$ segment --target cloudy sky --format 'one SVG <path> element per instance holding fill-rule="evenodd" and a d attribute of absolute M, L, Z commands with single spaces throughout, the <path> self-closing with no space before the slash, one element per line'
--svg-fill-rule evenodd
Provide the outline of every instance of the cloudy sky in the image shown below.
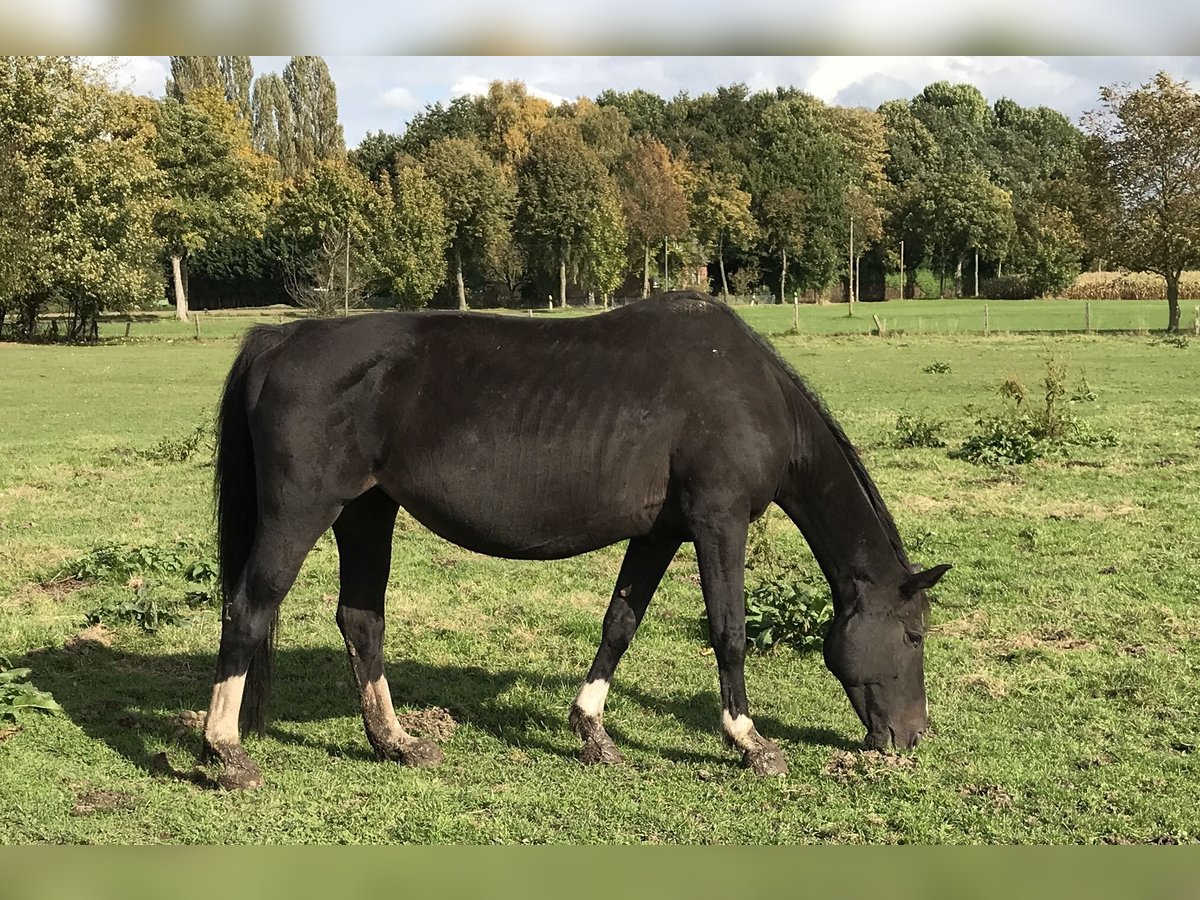
<path fill-rule="evenodd" d="M 1024 105 L 1048 105 L 1075 119 L 1096 104 L 1098 86 L 1115 82 L 1145 82 L 1160 68 L 1200 85 L 1200 57 L 1164 56 L 817 56 L 795 57 L 648 56 L 504 57 L 464 56 L 326 56 L 336 86 L 348 145 L 355 146 L 368 131 L 398 132 L 426 104 L 484 90 L 491 79 L 522 79 L 532 92 L 553 101 L 595 95 L 606 88 L 622 90 L 641 88 L 669 97 L 683 90 L 696 95 L 727 83 L 744 82 L 754 89 L 771 89 L 780 85 L 794 85 L 832 103 L 873 107 L 888 99 L 910 97 L 930 82 L 943 79 L 975 84 L 991 101 L 1005 95 Z M 114 57 L 116 83 L 140 93 L 161 96 L 168 71 L 168 57 Z M 281 71 L 288 57 L 252 57 L 256 72 Z"/>

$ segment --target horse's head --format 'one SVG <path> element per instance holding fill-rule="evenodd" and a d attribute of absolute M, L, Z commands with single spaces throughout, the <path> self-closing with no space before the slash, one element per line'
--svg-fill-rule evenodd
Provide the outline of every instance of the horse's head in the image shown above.
<path fill-rule="evenodd" d="M 900 578 L 896 583 L 880 584 L 856 582 L 854 595 L 841 605 L 824 641 L 824 655 L 827 667 L 841 681 L 857 714 L 867 729 L 866 746 L 871 749 L 910 748 L 917 744 L 929 724 L 923 667 L 924 641 L 928 623 L 929 603 L 925 593 L 950 569 L 950 565 L 941 565 Z"/>

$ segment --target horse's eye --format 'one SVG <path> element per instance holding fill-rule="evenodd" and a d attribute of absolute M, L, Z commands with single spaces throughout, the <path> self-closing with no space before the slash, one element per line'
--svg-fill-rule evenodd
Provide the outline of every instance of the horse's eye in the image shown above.
<path fill-rule="evenodd" d="M 906 632 L 906 639 L 912 646 L 917 647 L 921 645 L 923 638 L 921 634 L 910 632 Z"/>

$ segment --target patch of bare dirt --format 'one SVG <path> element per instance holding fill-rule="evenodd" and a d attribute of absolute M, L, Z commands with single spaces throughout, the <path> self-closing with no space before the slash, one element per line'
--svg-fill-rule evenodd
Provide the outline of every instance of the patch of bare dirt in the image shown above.
<path fill-rule="evenodd" d="M 976 610 L 967 616 L 936 625 L 930 630 L 935 634 L 951 637 L 972 637 L 979 636 L 988 622 L 988 616 L 985 610 Z"/>
<path fill-rule="evenodd" d="M 1078 501 L 1069 503 L 1057 504 L 1048 507 L 1043 511 L 1049 520 L 1101 520 L 1113 517 L 1122 517 L 1130 515 L 1139 511 L 1139 507 L 1128 503 L 1122 503 L 1114 507 L 1105 507 L 1095 503 Z"/>
<path fill-rule="evenodd" d="M 418 736 L 438 742 L 446 741 L 453 735 L 458 726 L 458 722 L 453 717 L 449 711 L 440 707 L 432 707 L 407 713 L 398 716 L 401 727 L 405 730 Z"/>
<path fill-rule="evenodd" d="M 1092 650 L 1097 647 L 1093 642 L 1076 637 L 1061 629 L 1056 629 L 1032 634 L 1025 634 L 1005 643 L 1005 648 L 1010 652 L 1037 649 L 1045 649 L 1059 651 L 1069 651 Z"/>
<path fill-rule="evenodd" d="M 917 756 L 868 750 L 855 752 L 835 750 L 830 760 L 822 770 L 823 774 L 841 783 L 847 783 L 859 780 L 877 780 L 889 772 L 913 769 L 917 764 Z"/>
<path fill-rule="evenodd" d="M 1007 695 L 1007 683 L 1001 679 L 986 673 L 972 673 L 963 677 L 962 682 L 965 686 L 983 693 L 991 699 L 1000 699 Z"/>
<path fill-rule="evenodd" d="M 900 497 L 899 501 L 900 505 L 916 512 L 928 512 L 940 506 L 941 502 L 931 497 L 917 494 L 907 494 Z"/>
<path fill-rule="evenodd" d="M 85 816 L 100 812 L 107 812 L 120 809 L 129 809 L 136 805 L 137 799 L 128 793 L 118 791 L 90 790 L 77 795 L 70 812 L 71 816 Z"/>
<path fill-rule="evenodd" d="M 1012 806 L 1013 798 L 1007 791 L 998 785 L 990 784 L 967 785 L 959 790 L 959 796 L 965 799 L 973 798 L 981 800 L 997 807 L 1006 808 Z"/>
<path fill-rule="evenodd" d="M 38 588 L 44 593 L 56 600 L 61 599 L 87 586 L 87 582 L 73 578 L 64 578 L 60 579 L 49 579 L 38 583 Z"/>
<path fill-rule="evenodd" d="M 64 644 L 64 649 L 70 652 L 83 652 L 97 648 L 107 648 L 112 646 L 116 633 L 102 624 L 97 623 L 88 627 L 68 639 Z"/>

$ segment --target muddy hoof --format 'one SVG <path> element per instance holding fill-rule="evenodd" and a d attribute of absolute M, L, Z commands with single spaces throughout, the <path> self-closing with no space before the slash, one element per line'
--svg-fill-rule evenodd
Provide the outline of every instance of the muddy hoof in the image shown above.
<path fill-rule="evenodd" d="M 586 739 L 582 747 L 579 756 L 581 762 L 585 765 L 620 765 L 625 761 L 615 745 L 611 740 Z"/>
<path fill-rule="evenodd" d="M 419 768 L 430 768 L 438 766 L 444 761 L 444 754 L 435 742 L 418 738 L 401 746 L 395 753 L 393 757 L 398 764 Z"/>
<path fill-rule="evenodd" d="M 263 784 L 263 778 L 259 768 L 240 745 L 228 747 L 212 747 L 206 743 L 203 749 L 202 758 L 206 760 L 214 759 L 220 762 L 222 769 L 216 780 L 219 786 L 227 791 L 259 789 Z"/>
<path fill-rule="evenodd" d="M 753 750 L 747 751 L 743 754 L 742 766 L 753 771 L 756 775 L 765 776 L 777 776 L 786 775 L 789 770 L 785 759 L 779 747 L 772 742 L 764 741 L 763 745 Z"/>

